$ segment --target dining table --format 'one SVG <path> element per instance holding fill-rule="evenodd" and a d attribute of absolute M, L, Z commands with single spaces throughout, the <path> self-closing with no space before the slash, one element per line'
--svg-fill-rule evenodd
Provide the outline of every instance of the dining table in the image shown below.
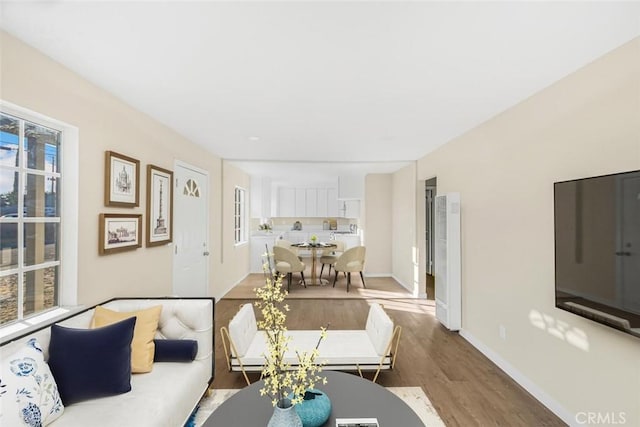
<path fill-rule="evenodd" d="M 335 243 L 327 242 L 319 242 L 315 243 L 311 242 L 304 242 L 300 243 L 295 243 L 291 245 L 299 249 L 308 250 L 311 252 L 312 265 L 311 266 L 311 280 L 306 285 L 311 285 L 322 286 L 326 285 L 330 282 L 326 279 L 323 279 L 317 275 L 317 254 L 318 250 L 329 250 L 337 248 L 337 246 Z"/>

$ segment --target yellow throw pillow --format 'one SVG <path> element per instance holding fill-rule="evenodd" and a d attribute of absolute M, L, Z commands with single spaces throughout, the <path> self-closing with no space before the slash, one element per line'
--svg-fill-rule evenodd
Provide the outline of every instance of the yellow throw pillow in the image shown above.
<path fill-rule="evenodd" d="M 91 328 L 96 328 L 109 325 L 128 318 L 136 317 L 133 340 L 131 345 L 132 349 L 131 361 L 132 373 L 144 373 L 152 371 L 155 350 L 154 339 L 160 316 L 162 306 L 158 305 L 146 309 L 133 312 L 121 312 L 110 310 L 101 306 L 96 306 L 93 318 L 91 324 Z"/>

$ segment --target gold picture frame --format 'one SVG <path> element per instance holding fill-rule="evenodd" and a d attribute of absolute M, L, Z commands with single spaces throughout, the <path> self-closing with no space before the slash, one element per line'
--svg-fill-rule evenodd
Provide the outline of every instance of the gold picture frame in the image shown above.
<path fill-rule="evenodd" d="M 104 213 L 99 215 L 99 254 L 104 255 L 137 249 L 142 246 L 142 214 L 111 214 Z"/>
<path fill-rule="evenodd" d="M 104 202 L 105 206 L 122 207 L 139 207 L 140 162 L 134 158 L 112 151 L 106 151 L 105 156 L 105 177 Z"/>
<path fill-rule="evenodd" d="M 173 172 L 169 170 L 153 165 L 148 165 L 147 169 L 146 224 L 146 246 L 150 247 L 163 245 L 172 242 L 173 222 Z"/>

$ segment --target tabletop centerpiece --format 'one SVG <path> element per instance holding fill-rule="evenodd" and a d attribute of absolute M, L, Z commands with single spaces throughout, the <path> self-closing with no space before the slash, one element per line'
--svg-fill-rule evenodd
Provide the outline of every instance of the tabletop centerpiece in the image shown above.
<path fill-rule="evenodd" d="M 317 235 L 314 234 L 310 236 L 311 244 L 313 246 L 317 245 L 318 239 Z"/>
<path fill-rule="evenodd" d="M 264 330 L 267 343 L 267 350 L 264 356 L 265 362 L 262 372 L 264 386 L 260 390 L 260 395 L 269 397 L 274 407 L 274 413 L 267 427 L 285 426 L 294 427 L 303 425 L 298 413 L 294 410 L 294 406 L 302 403 L 307 399 L 313 399 L 318 391 L 314 387 L 319 383 L 326 384 L 326 378 L 319 375 L 322 370 L 322 363 L 316 363 L 320 343 L 326 336 L 326 327 L 321 327 L 318 341 L 314 349 L 310 351 L 294 351 L 298 361 L 298 366 L 294 368 L 285 360 L 291 338 L 287 335 L 286 314 L 290 309 L 285 300 L 287 292 L 282 285 L 283 275 L 276 274 L 271 267 L 271 258 L 267 247 L 266 260 L 262 267 L 265 274 L 265 285 L 254 290 L 259 300 L 253 304 L 261 311 L 262 318 L 256 322 L 259 329 Z"/>

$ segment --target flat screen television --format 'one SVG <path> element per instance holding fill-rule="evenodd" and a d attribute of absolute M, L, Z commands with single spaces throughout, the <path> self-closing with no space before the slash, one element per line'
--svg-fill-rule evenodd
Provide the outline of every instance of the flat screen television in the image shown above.
<path fill-rule="evenodd" d="M 556 307 L 636 336 L 640 338 L 640 170 L 554 183 L 555 269 L 555 297 Z"/>

